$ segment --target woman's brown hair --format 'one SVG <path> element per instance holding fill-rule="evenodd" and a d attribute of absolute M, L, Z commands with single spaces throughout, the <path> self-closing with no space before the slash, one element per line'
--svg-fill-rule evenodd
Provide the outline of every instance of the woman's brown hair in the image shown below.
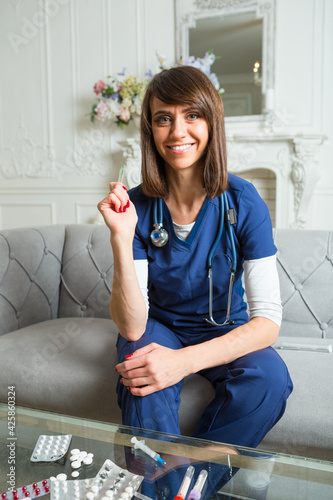
<path fill-rule="evenodd" d="M 209 198 L 213 198 L 223 193 L 227 187 L 227 161 L 223 106 L 222 99 L 209 78 L 199 69 L 185 65 L 162 71 L 153 77 L 147 88 L 142 106 L 141 125 L 142 173 L 142 189 L 146 195 L 154 197 L 165 198 L 168 193 L 168 189 L 163 160 L 156 149 L 152 132 L 152 121 L 150 105 L 153 96 L 167 104 L 186 105 L 195 106 L 203 115 L 208 124 L 209 132 L 209 140 L 206 150 L 203 171 L 203 185 Z"/>

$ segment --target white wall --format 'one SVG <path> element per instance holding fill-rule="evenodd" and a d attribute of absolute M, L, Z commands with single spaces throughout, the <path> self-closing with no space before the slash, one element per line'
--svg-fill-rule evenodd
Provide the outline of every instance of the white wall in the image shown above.
<path fill-rule="evenodd" d="M 0 8 L 0 228 L 57 223 L 79 223 L 92 222 L 96 214 L 96 204 L 108 190 L 108 181 L 117 179 L 123 159 L 118 141 L 136 134 L 134 125 L 122 131 L 114 127 L 93 127 L 85 116 L 94 100 L 92 88 L 96 80 L 117 72 L 126 66 L 129 72 L 142 78 L 149 67 L 157 67 L 156 50 L 165 55 L 170 64 L 174 60 L 175 48 L 174 0 L 48 0 L 1 0 Z M 276 79 L 276 106 L 285 115 L 284 132 L 299 133 L 324 133 L 329 137 L 318 153 L 318 173 L 320 177 L 314 193 L 308 227 L 332 229 L 333 195 L 333 66 L 332 62 L 333 30 L 333 2 L 329 0 L 277 0 Z M 48 15 L 42 7 L 49 4 Z"/>
<path fill-rule="evenodd" d="M 108 191 L 108 181 L 117 180 L 123 157 L 117 141 L 137 133 L 133 124 L 123 131 L 116 127 L 92 126 L 86 116 L 94 102 L 93 85 L 97 80 L 120 71 L 126 66 L 129 72 L 143 78 L 148 67 L 157 67 L 156 48 L 172 62 L 174 58 L 174 0 L 49 0 L 2 0 L 0 4 L 0 112 L 0 227 L 5 228 L 53 223 L 91 222 L 97 213 L 96 204 Z M 50 5 L 47 15 L 41 6 Z"/>

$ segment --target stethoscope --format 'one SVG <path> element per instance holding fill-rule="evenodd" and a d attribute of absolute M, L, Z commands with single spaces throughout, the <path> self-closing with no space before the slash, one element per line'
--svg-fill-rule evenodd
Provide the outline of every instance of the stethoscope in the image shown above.
<path fill-rule="evenodd" d="M 219 198 L 220 215 L 217 235 L 208 255 L 207 264 L 208 269 L 209 291 L 209 318 L 203 318 L 204 321 L 215 326 L 233 325 L 234 321 L 230 319 L 231 300 L 233 287 L 237 265 L 237 257 L 234 236 L 232 226 L 236 221 L 234 209 L 230 209 L 228 199 L 225 192 Z M 213 267 L 214 253 L 223 233 L 225 218 L 227 223 L 227 229 L 230 242 L 232 255 L 230 269 L 230 276 L 228 294 L 226 320 L 222 323 L 217 323 L 213 317 Z M 154 229 L 150 235 L 152 243 L 157 247 L 162 247 L 167 244 L 169 237 L 168 233 L 163 227 L 163 210 L 162 199 L 155 198 L 153 204 L 153 223 Z"/>

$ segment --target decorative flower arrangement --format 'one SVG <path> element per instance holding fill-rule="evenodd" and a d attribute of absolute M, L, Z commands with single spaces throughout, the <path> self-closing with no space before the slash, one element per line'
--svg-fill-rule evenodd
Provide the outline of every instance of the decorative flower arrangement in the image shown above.
<path fill-rule="evenodd" d="M 90 119 L 93 123 L 96 118 L 101 121 L 112 120 L 121 128 L 129 123 L 134 115 L 140 115 L 141 111 L 141 104 L 146 88 L 146 84 L 134 76 L 126 76 L 125 71 L 119 73 L 114 77 L 110 76 L 105 80 L 99 80 L 94 86 L 94 91 L 97 97 L 97 103 L 93 104 L 90 115 Z"/>
<path fill-rule="evenodd" d="M 140 116 L 141 112 L 141 107 L 146 88 L 152 77 L 157 73 L 169 67 L 165 65 L 165 59 L 161 56 L 157 54 L 159 64 L 159 68 L 155 73 L 150 70 L 147 71 L 145 81 L 141 81 L 135 76 L 126 74 L 125 70 L 115 76 L 110 76 L 105 80 L 100 80 L 96 82 L 93 89 L 97 98 L 97 103 L 93 104 L 89 115 L 92 123 L 96 120 L 103 121 L 110 120 L 115 123 L 121 128 L 129 124 L 132 119 L 136 116 Z M 222 95 L 225 92 L 220 87 L 216 74 L 211 72 L 211 67 L 217 58 L 212 52 L 207 52 L 203 58 L 196 58 L 192 56 L 185 59 L 181 58 L 177 66 L 182 65 L 187 65 L 195 67 L 201 70 L 210 78 L 218 92 Z"/>

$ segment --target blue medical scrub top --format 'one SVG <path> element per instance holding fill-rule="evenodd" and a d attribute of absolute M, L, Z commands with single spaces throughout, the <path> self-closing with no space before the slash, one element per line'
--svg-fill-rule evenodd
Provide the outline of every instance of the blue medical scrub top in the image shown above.
<path fill-rule="evenodd" d="M 207 260 L 209 252 L 216 238 L 220 217 L 219 198 L 212 199 L 206 198 L 187 241 L 180 240 L 175 233 L 171 216 L 167 206 L 163 200 L 163 225 L 169 234 L 169 241 L 164 247 L 158 248 L 151 242 L 150 234 L 153 229 L 153 198 L 145 196 L 139 186 L 129 191 L 129 195 L 136 208 L 138 219 L 133 245 L 134 259 L 148 259 L 148 269 L 149 317 L 155 319 L 179 334 L 188 333 L 195 335 L 222 328 L 210 325 L 203 321 L 203 317 L 208 317 L 209 305 L 209 290 Z M 269 212 L 267 206 L 251 183 L 229 173 L 227 194 L 230 208 L 234 208 L 236 214 L 237 222 L 233 225 L 237 255 L 237 267 L 231 303 L 230 319 L 235 320 L 235 327 L 248 321 L 247 306 L 243 298 L 244 292 L 241 280 L 244 260 L 257 259 L 274 255 L 277 250 L 273 241 L 272 226 Z M 225 321 L 230 276 L 231 248 L 226 228 L 216 249 L 213 260 L 214 294 L 213 308 L 215 321 L 219 323 Z M 227 331 L 232 327 L 226 326 L 221 329 Z"/>

